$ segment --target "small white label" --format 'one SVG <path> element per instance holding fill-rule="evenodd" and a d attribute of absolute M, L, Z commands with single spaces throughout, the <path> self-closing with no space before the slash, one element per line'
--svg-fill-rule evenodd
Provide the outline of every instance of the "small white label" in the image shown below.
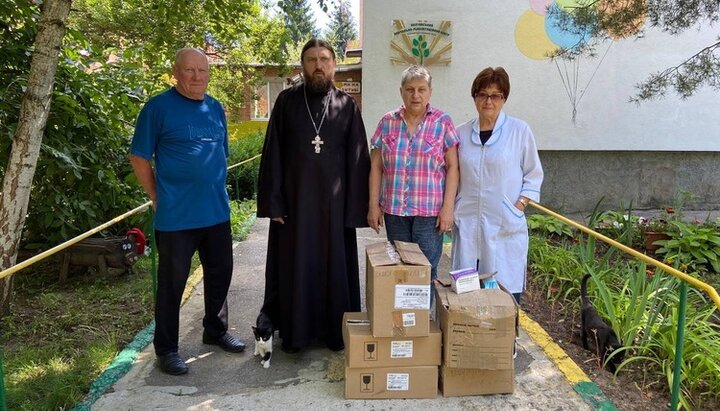
<path fill-rule="evenodd" d="M 403 327 L 414 327 L 416 324 L 416 318 L 415 313 L 405 313 L 402 315 Z"/>
<path fill-rule="evenodd" d="M 409 391 L 409 373 L 387 373 L 387 391 Z"/>
<path fill-rule="evenodd" d="M 395 309 L 430 309 L 430 285 L 395 285 Z"/>
<path fill-rule="evenodd" d="M 413 341 L 391 341 L 391 358 L 413 358 Z"/>

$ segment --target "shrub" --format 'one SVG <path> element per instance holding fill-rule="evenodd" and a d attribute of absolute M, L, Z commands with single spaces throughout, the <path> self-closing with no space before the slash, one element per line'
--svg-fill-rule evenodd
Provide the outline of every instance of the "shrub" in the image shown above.
<path fill-rule="evenodd" d="M 231 199 L 240 200 L 253 199 L 257 191 L 257 184 L 260 160 L 259 158 L 233 168 L 228 173 L 229 194 Z M 231 166 L 261 154 L 264 141 L 264 133 L 257 131 L 239 138 L 230 140 L 230 152 L 229 165 Z"/>
<path fill-rule="evenodd" d="M 541 235 L 554 235 L 560 237 L 573 237 L 573 232 L 571 227 L 564 223 L 550 216 L 546 216 L 538 214 L 534 214 L 527 217 L 528 228 L 533 233 Z"/>
<path fill-rule="evenodd" d="M 85 41 L 76 33 L 70 32 L 65 41 L 56 75 L 51 106 L 33 181 L 21 247 L 32 249 L 46 249 L 98 225 L 142 203 L 145 197 L 139 185 L 135 184 L 128 158 L 132 125 L 142 102 L 154 89 L 153 79 L 146 78 L 143 67 L 131 64 L 132 56 L 122 56 L 121 63 L 101 64 L 106 59 L 101 54 L 81 55 L 78 50 L 87 48 Z M 26 79 L 20 74 L 0 69 L 0 88 L 7 91 L 0 106 L 0 176 L 7 163 L 14 125 L 18 122 L 19 105 Z M 11 67 L 25 62 L 16 61 L 8 63 Z"/>
<path fill-rule="evenodd" d="M 255 198 L 243 201 L 230 201 L 231 219 L 231 227 L 233 239 L 235 241 L 241 241 L 245 240 L 255 220 L 256 205 Z"/>
<path fill-rule="evenodd" d="M 656 243 L 662 247 L 655 252 L 664 256 L 666 260 L 674 262 L 681 271 L 687 271 L 698 272 L 712 270 L 716 272 L 720 272 L 720 234 L 714 227 L 694 224 L 688 224 L 678 221 L 673 221 L 671 224 L 675 226 L 680 234 L 673 235 L 671 239 L 657 241 Z"/>

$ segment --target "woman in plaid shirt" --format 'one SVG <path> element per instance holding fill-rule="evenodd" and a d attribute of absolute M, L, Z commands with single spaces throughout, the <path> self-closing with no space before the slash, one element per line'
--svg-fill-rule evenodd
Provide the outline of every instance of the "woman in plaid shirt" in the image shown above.
<path fill-rule="evenodd" d="M 432 93 L 430 73 L 425 67 L 414 65 L 403 71 L 400 90 L 403 105 L 382 117 L 371 140 L 370 196 L 368 218 L 369 225 L 378 232 L 383 223 L 383 214 L 388 239 L 417 243 L 432 265 L 432 279 L 437 278 L 437 267 L 442 251 L 442 234 L 451 230 L 453 226 L 454 201 L 459 182 L 458 149 L 459 139 L 450 116 L 428 104 Z"/>

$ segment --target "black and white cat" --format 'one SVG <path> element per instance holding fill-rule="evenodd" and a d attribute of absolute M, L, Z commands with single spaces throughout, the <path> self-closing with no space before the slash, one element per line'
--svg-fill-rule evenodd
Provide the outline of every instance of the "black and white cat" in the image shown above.
<path fill-rule="evenodd" d="M 615 373 L 618 365 L 622 362 L 624 355 L 624 350 L 610 356 L 615 351 L 622 348 L 622 344 L 613 329 L 605 323 L 595 308 L 587 297 L 587 281 L 592 275 L 588 274 L 583 277 L 581 284 L 581 297 L 582 305 L 581 309 L 582 331 L 582 341 L 584 349 L 590 349 L 587 340 L 589 336 L 594 344 L 594 351 L 608 370 Z"/>
<path fill-rule="evenodd" d="M 261 365 L 265 368 L 269 368 L 272 354 L 273 336 L 274 330 L 271 319 L 264 313 L 260 312 L 256 321 L 256 326 L 252 327 L 255 340 L 255 348 L 254 355 L 259 355 L 261 358 Z"/>

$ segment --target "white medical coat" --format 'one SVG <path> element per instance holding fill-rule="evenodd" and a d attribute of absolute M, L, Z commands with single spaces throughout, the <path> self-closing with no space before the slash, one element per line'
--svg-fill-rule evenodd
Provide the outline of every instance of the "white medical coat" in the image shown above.
<path fill-rule="evenodd" d="M 496 280 L 511 293 L 521 293 L 525 287 L 528 247 L 529 240 L 527 224 L 524 212 L 513 206 L 521 195 L 539 202 L 543 173 L 532 131 L 525 122 L 500 112 L 491 136 L 484 146 L 480 143 L 478 119 L 471 120 L 457 127 L 460 143 L 459 150 L 460 184 L 455 202 L 452 256 L 452 269 L 457 269 L 477 266 L 480 273 L 496 273 Z"/>

